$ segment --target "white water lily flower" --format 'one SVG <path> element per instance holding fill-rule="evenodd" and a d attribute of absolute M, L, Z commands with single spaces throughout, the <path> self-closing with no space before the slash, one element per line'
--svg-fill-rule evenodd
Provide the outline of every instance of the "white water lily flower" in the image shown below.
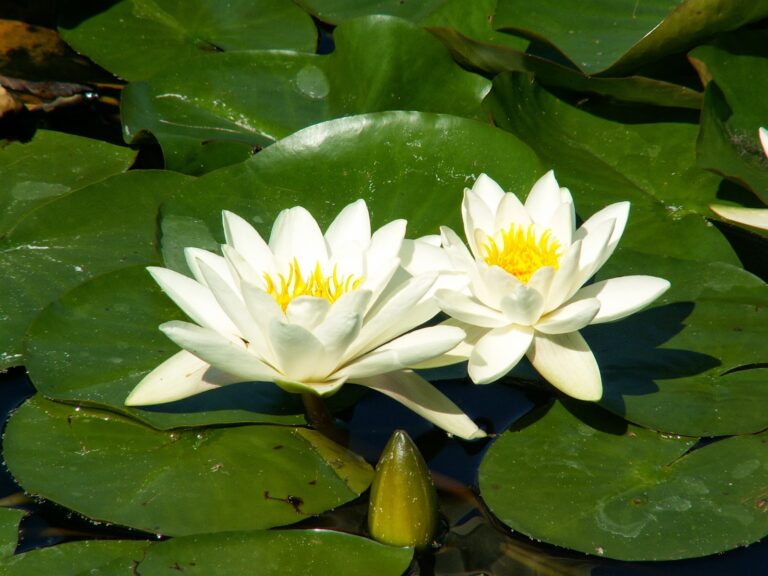
<path fill-rule="evenodd" d="M 736 223 L 764 230 L 768 230 L 768 208 L 752 208 L 737 206 L 729 206 L 717 204 L 712 204 L 710 209 L 724 219 Z M 759 136 L 763 149 L 764 153 L 768 158 L 768 131 L 764 128 L 759 128 Z"/>
<path fill-rule="evenodd" d="M 512 193 L 506 193 L 489 176 L 481 175 L 471 189 L 465 189 L 462 213 L 469 250 L 452 229 L 441 228 L 442 243 L 453 270 L 465 274 L 464 290 L 438 289 L 435 297 L 444 311 L 466 325 L 469 336 L 465 344 L 469 374 L 474 383 L 489 383 L 507 374 L 525 354 L 542 376 L 566 394 L 582 400 L 598 400 L 602 394 L 601 375 L 592 352 L 578 331 L 585 326 L 620 319 L 646 306 L 667 290 L 670 284 L 667 280 L 648 276 L 628 276 L 606 280 L 583 286 L 612 254 L 624 230 L 629 210 L 629 202 L 613 204 L 596 213 L 576 231 L 574 206 L 570 191 L 560 187 L 551 170 L 534 185 L 524 204 Z"/>
<path fill-rule="evenodd" d="M 410 366 L 437 359 L 464 339 L 465 333 L 457 327 L 437 326 L 415 329 L 440 311 L 427 295 L 436 279 L 435 273 L 410 275 L 399 264 L 406 224 L 404 220 L 393 221 L 371 234 L 369 215 L 365 202 L 360 199 L 344 208 L 323 235 L 314 218 L 302 206 L 282 211 L 276 218 L 268 244 L 247 221 L 225 210 L 223 220 L 226 242 L 222 247 L 223 257 L 197 248 L 186 248 L 185 255 L 194 279 L 165 268 L 148 268 L 156 282 L 194 322 L 170 321 L 159 328 L 183 349 L 148 374 L 127 397 L 125 404 L 135 406 L 174 401 L 227 384 L 245 381 L 272 381 L 286 391 L 324 396 L 335 393 L 346 382 L 363 385 L 388 395 L 449 432 L 466 439 L 485 435 L 457 406 L 424 379 L 406 369 Z"/>

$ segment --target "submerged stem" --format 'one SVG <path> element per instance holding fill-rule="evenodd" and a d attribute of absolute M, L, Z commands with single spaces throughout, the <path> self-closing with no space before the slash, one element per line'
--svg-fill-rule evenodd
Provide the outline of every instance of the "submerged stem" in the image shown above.
<path fill-rule="evenodd" d="M 305 393 L 301 395 L 308 423 L 314 427 L 319 432 L 333 441 L 343 446 L 347 446 L 349 438 L 347 433 L 336 426 L 335 420 L 322 397 L 314 394 Z"/>

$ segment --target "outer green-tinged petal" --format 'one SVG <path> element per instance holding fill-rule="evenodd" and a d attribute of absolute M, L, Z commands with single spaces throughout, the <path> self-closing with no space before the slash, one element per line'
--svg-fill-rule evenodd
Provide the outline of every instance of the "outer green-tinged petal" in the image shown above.
<path fill-rule="evenodd" d="M 353 382 L 377 391 L 390 397 L 446 431 L 464 439 L 477 439 L 487 436 L 484 432 L 462 412 L 460 408 L 423 378 L 410 371 L 403 371 L 356 380 Z"/>
<path fill-rule="evenodd" d="M 476 384 L 484 384 L 494 382 L 513 368 L 525 354 L 531 344 L 534 334 L 533 328 L 525 326 L 519 326 L 513 324 L 491 330 L 481 337 L 473 349 L 469 358 L 468 371 L 471 378 Z"/>
<path fill-rule="evenodd" d="M 347 380 L 346 377 L 330 380 L 326 380 L 317 382 L 311 381 L 303 381 L 284 379 L 279 379 L 274 381 L 277 386 L 289 393 L 302 394 L 312 394 L 318 396 L 330 396 L 337 392 Z"/>
<path fill-rule="evenodd" d="M 350 250 L 356 250 L 361 251 L 368 247 L 371 239 L 371 231 L 369 215 L 365 202 L 361 199 L 342 209 L 326 231 L 325 237 L 328 243 L 331 253 L 344 252 Z"/>
<path fill-rule="evenodd" d="M 764 230 L 768 230 L 768 208 L 754 208 L 738 207 L 713 204 L 709 208 L 721 217 L 729 221 Z"/>
<path fill-rule="evenodd" d="M 598 401 L 602 395 L 602 381 L 597 363 L 588 345 L 578 331 L 570 333 L 553 335 L 536 334 L 528 354 L 528 358 L 536 369 L 546 380 L 566 394 L 577 399 L 591 401 Z"/>
<path fill-rule="evenodd" d="M 210 289 L 188 277 L 168 269 L 156 267 L 149 267 L 148 270 L 155 280 L 171 299 L 193 320 L 203 326 L 225 334 L 237 334 L 238 330 L 218 304 Z"/>
<path fill-rule="evenodd" d="M 243 381 L 273 381 L 281 376 L 276 371 L 259 360 L 257 356 L 247 351 L 245 347 L 225 338 L 212 330 L 188 323 L 179 321 L 171 321 L 161 325 L 160 329 L 172 340 L 181 347 L 213 366 L 222 369 Z"/>
<path fill-rule="evenodd" d="M 590 324 L 598 313 L 601 307 L 600 301 L 596 298 L 589 298 L 573 302 L 564 306 L 541 318 L 536 324 L 536 330 L 546 334 L 560 334 L 579 330 Z"/>
<path fill-rule="evenodd" d="M 658 298 L 670 287 L 670 282 L 664 279 L 650 276 L 625 276 L 594 283 L 579 290 L 571 301 L 574 302 L 594 298 L 600 301 L 600 309 L 591 324 L 603 323 L 621 319 L 640 310 Z"/>
<path fill-rule="evenodd" d="M 220 371 L 186 351 L 182 350 L 168 359 L 153 370 L 139 382 L 126 399 L 125 404 L 131 406 L 149 405 L 170 402 L 178 400 L 225 385 L 240 382 L 242 379 Z"/>
<path fill-rule="evenodd" d="M 337 372 L 338 375 L 354 379 L 364 378 L 405 368 L 443 354 L 453 348 L 464 339 L 465 333 L 457 327 L 437 325 L 413 331 L 399 337 L 355 360 Z"/>

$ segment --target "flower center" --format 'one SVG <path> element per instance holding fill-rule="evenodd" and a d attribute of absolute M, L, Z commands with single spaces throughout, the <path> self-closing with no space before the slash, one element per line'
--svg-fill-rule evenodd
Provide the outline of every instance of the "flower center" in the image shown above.
<path fill-rule="evenodd" d="M 278 274 L 276 280 L 264 273 L 267 291 L 285 311 L 292 300 L 301 296 L 308 296 L 322 298 L 332 303 L 346 293 L 358 288 L 363 279 L 351 275 L 339 277 L 335 265 L 331 275 L 325 276 L 318 261 L 310 275 L 306 279 L 302 274 L 297 260 L 294 258 L 290 266 L 288 275 Z"/>
<path fill-rule="evenodd" d="M 542 267 L 551 266 L 555 269 L 559 267 L 560 245 L 553 237 L 549 228 L 537 238 L 532 225 L 525 227 L 513 224 L 509 228 L 501 233 L 501 248 L 494 238 L 489 237 L 483 245 L 485 252 L 484 260 L 489 266 L 496 265 L 518 278 L 522 283 L 527 283 L 535 272 Z"/>

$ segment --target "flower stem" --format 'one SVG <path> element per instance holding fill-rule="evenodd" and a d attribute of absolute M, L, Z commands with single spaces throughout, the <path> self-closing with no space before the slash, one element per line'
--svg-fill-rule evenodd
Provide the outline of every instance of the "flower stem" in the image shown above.
<path fill-rule="evenodd" d="M 335 420 L 322 397 L 314 394 L 305 393 L 301 395 L 305 411 L 307 421 L 311 425 L 319 432 L 333 441 L 347 447 L 349 438 L 347 433 L 336 426 Z"/>

